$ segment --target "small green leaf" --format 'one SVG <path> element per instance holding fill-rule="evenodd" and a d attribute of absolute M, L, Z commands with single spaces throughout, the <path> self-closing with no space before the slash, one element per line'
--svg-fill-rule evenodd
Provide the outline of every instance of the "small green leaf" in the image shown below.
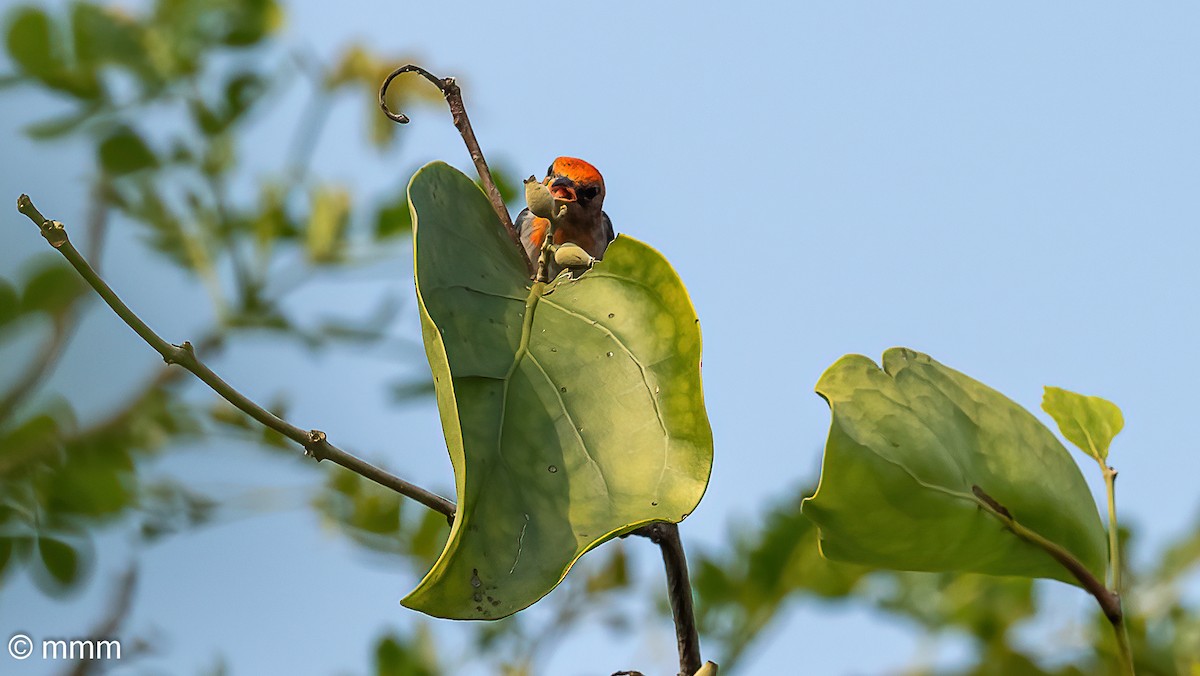
<path fill-rule="evenodd" d="M 586 589 L 589 594 L 596 594 L 623 588 L 629 585 L 629 579 L 627 567 L 627 559 L 624 549 L 619 546 L 610 546 L 611 552 L 609 559 L 602 567 L 588 578 L 586 585 Z"/>
<path fill-rule="evenodd" d="M 804 502 L 804 513 L 819 526 L 822 552 L 830 558 L 901 570 L 953 571 L 1052 578 L 1076 584 L 1076 580 L 1045 551 L 1017 537 L 1006 525 L 983 509 L 973 490 L 978 486 L 1011 513 L 1016 522 L 1067 549 L 1101 580 L 1107 564 L 1107 541 L 1093 498 L 1077 466 L 1057 438 L 1031 414 L 996 391 L 917 352 L 896 347 L 885 352 L 882 369 L 865 356 L 848 354 L 823 373 L 816 390 L 830 405 L 832 418 L 818 490 Z"/>
<path fill-rule="evenodd" d="M 482 192 L 464 174 L 441 162 L 424 166 L 411 180 L 418 301 L 427 356 L 431 365 L 443 427 L 456 477 L 457 511 L 449 539 L 438 562 L 402 604 L 434 616 L 462 619 L 499 619 L 533 604 L 557 585 L 581 555 L 608 540 L 655 521 L 679 522 L 692 512 L 704 494 L 712 464 L 712 436 L 703 402 L 700 373 L 700 332 L 694 308 L 679 277 L 661 254 L 635 239 L 620 236 L 609 247 L 603 261 L 578 278 L 562 275 L 548 285 L 530 285 L 525 263 Z"/>
<path fill-rule="evenodd" d="M 1106 460 L 1112 439 L 1123 429 L 1124 421 L 1120 409 L 1110 401 L 1098 397 L 1081 395 L 1061 388 L 1046 386 L 1041 408 L 1056 421 L 1064 437 L 1088 455 L 1102 462 Z"/>
<path fill-rule="evenodd" d="M 110 63 L 122 65 L 139 74 L 148 74 L 150 70 L 143 41 L 142 29 L 140 25 L 114 8 L 102 7 L 90 3 L 78 2 L 71 7 L 71 21 L 75 50 L 75 57 L 79 62 L 100 65 Z"/>
<path fill-rule="evenodd" d="M 492 163 L 490 169 L 493 180 L 502 199 L 506 204 L 510 204 L 524 195 L 524 191 L 523 187 L 519 187 L 520 181 L 514 179 L 515 173 L 504 164 Z"/>
<path fill-rule="evenodd" d="M 59 116 L 52 117 L 27 125 L 23 130 L 28 137 L 37 140 L 50 140 L 65 136 L 80 129 L 90 117 L 100 110 L 98 106 L 90 106 L 83 109 L 75 111 Z"/>
<path fill-rule="evenodd" d="M 75 582 L 80 569 L 78 553 L 69 543 L 58 539 L 43 536 L 38 539 L 38 552 L 45 569 L 49 572 L 56 582 L 65 587 Z"/>
<path fill-rule="evenodd" d="M 99 160 L 102 167 L 108 172 L 115 175 L 122 175 L 145 169 L 153 168 L 158 165 L 158 159 L 139 135 L 130 128 L 122 126 L 110 133 L 99 145 Z"/>
<path fill-rule="evenodd" d="M 283 11 L 274 0 L 242 0 L 231 7 L 224 23 L 228 31 L 222 38 L 224 44 L 235 47 L 248 47 L 258 43 L 268 34 L 282 25 Z"/>
<path fill-rule="evenodd" d="M 37 79 L 48 87 L 85 100 L 96 100 L 102 96 L 103 90 L 95 71 L 82 62 L 74 69 L 69 68 L 62 52 L 56 43 L 59 31 L 44 11 L 25 6 L 17 11 L 9 26 L 6 43 L 9 54 L 24 73 Z"/>
<path fill-rule="evenodd" d="M 49 259 L 34 270 L 26 282 L 21 303 L 23 312 L 43 312 L 52 316 L 62 316 L 87 289 L 86 285 L 75 270 L 57 260 Z"/>
<path fill-rule="evenodd" d="M 17 318 L 21 312 L 21 302 L 17 291 L 5 278 L 0 278 L 0 327 L 3 327 Z"/>
<path fill-rule="evenodd" d="M 260 76 L 254 73 L 241 73 L 231 79 L 225 86 L 225 99 L 226 113 L 232 121 L 240 117 L 266 92 L 266 84 Z"/>
<path fill-rule="evenodd" d="M 306 247 L 310 260 L 315 263 L 332 263 L 340 259 L 344 243 L 344 237 L 349 217 L 350 197 L 345 190 L 322 187 L 313 193 L 312 200 L 312 209 L 306 234 Z"/>
<path fill-rule="evenodd" d="M 189 101 L 188 106 L 189 111 L 196 126 L 201 132 L 207 136 L 211 136 L 219 133 L 226 127 L 226 121 L 216 112 L 209 107 L 204 101 L 197 98 Z"/>
<path fill-rule="evenodd" d="M 49 510 L 57 514 L 81 515 L 95 518 L 116 515 L 134 502 L 132 462 L 127 450 L 115 443 L 108 444 L 96 441 L 90 446 L 69 449 L 67 464 L 49 476 L 44 487 L 44 499 Z"/>
<path fill-rule="evenodd" d="M 377 213 L 374 234 L 377 239 L 385 239 L 397 236 L 406 236 L 411 234 L 412 228 L 412 220 L 407 195 L 403 194 L 394 199 L 382 205 Z"/>
<path fill-rule="evenodd" d="M 0 580 L 2 580 L 6 571 L 18 569 L 28 561 L 35 548 L 35 538 L 28 536 L 4 536 L 0 541 L 0 559 L 4 559 L 0 563 Z"/>
<path fill-rule="evenodd" d="M 12 559 L 12 555 L 15 547 L 13 538 L 9 537 L 0 536 L 0 579 L 2 579 L 9 563 Z"/>
<path fill-rule="evenodd" d="M 428 635 L 419 632 L 416 641 L 393 634 L 381 638 L 375 646 L 375 676 L 433 676 L 442 673 L 429 649 Z"/>
<path fill-rule="evenodd" d="M 26 73 L 36 76 L 44 75 L 59 70 L 63 67 L 60 55 L 52 49 L 51 28 L 50 20 L 44 11 L 31 7 L 23 7 L 17 11 L 10 21 L 6 44 L 9 55 Z"/>

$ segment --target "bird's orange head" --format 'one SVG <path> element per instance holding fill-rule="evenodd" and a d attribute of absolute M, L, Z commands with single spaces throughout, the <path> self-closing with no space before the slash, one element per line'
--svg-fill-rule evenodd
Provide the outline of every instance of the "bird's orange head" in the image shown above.
<path fill-rule="evenodd" d="M 569 157 L 557 157 L 547 170 L 547 178 L 551 179 L 550 186 L 551 193 L 558 199 L 569 202 L 575 202 L 585 211 L 599 213 L 603 203 L 605 192 L 603 177 L 593 165 L 581 159 Z"/>

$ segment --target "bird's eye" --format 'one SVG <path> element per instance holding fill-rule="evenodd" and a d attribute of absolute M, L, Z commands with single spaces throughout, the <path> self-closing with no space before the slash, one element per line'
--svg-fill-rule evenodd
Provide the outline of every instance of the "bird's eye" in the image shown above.
<path fill-rule="evenodd" d="M 583 189 L 579 191 L 579 195 L 582 199 L 589 200 L 594 199 L 599 193 L 599 187 L 589 187 Z"/>

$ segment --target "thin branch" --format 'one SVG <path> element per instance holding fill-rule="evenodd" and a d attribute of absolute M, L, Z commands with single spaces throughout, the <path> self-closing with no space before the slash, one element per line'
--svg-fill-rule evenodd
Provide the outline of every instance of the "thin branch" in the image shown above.
<path fill-rule="evenodd" d="M 120 299 L 73 246 L 62 223 L 45 219 L 25 194 L 18 199 L 18 210 L 37 225 L 48 242 L 63 255 L 76 270 L 126 324 L 163 357 L 167 363 L 182 366 L 236 407 L 260 423 L 290 439 L 304 448 L 307 455 L 319 461 L 329 460 L 437 511 L 452 519 L 455 511 L 454 503 L 378 468 L 328 443 L 325 433 L 318 430 L 306 431 L 284 420 L 242 395 L 197 358 L 193 347 L 189 341 L 177 346 L 162 339 L 131 310 Z"/>
<path fill-rule="evenodd" d="M 90 631 L 87 637 L 94 641 L 112 640 L 130 613 L 138 575 L 137 567 L 132 566 L 121 575 L 116 591 L 111 600 L 109 611 L 99 624 Z M 104 661 L 82 658 L 65 672 L 66 676 L 83 676 L 104 671 L 102 667 Z"/>
<path fill-rule="evenodd" d="M 1085 590 L 1095 597 L 1105 615 L 1114 625 L 1121 620 L 1122 613 L 1119 597 L 1111 591 L 1078 559 L 1063 547 L 1019 523 L 1007 509 L 977 485 L 972 485 L 972 492 L 985 510 L 1001 521 L 1018 537 L 1042 549 L 1063 566 L 1077 579 Z"/>
<path fill-rule="evenodd" d="M 70 336 L 73 323 L 72 314 L 69 309 L 64 314 L 54 318 L 52 332 L 48 340 L 44 341 L 35 357 L 8 390 L 0 396 L 0 424 L 7 420 L 20 404 L 35 390 L 37 386 L 48 373 L 52 365 L 57 362 Z"/>
<path fill-rule="evenodd" d="M 188 372 L 182 370 L 165 368 L 158 371 L 130 396 L 99 420 L 75 432 L 38 445 L 20 450 L 14 450 L 0 457 L 0 479 L 35 462 L 41 461 L 47 456 L 57 451 L 127 426 L 131 418 L 145 399 L 153 394 L 160 388 L 168 387 Z M 205 353 L 220 348 L 222 341 L 220 334 L 213 332 L 197 342 L 197 350 Z"/>
<path fill-rule="evenodd" d="M 696 627 L 693 600 L 686 559 L 677 523 L 653 523 L 635 530 L 632 534 L 648 538 L 660 547 L 666 573 L 668 595 L 675 627 L 679 654 L 680 676 L 693 676 L 702 666 L 698 632 Z"/>
<path fill-rule="evenodd" d="M 470 154 L 486 193 L 505 230 L 520 252 L 530 273 L 534 272 L 533 266 L 521 243 L 503 199 L 498 190 L 476 138 L 463 103 L 461 91 L 453 78 L 439 78 L 417 65 L 408 64 L 393 71 L 387 76 L 380 87 L 379 96 L 380 107 L 388 118 L 400 124 L 407 124 L 410 118 L 399 112 L 393 113 L 389 108 L 386 101 L 386 93 L 393 80 L 401 74 L 412 72 L 417 73 L 439 88 L 446 99 L 455 126 L 458 130 Z"/>
<path fill-rule="evenodd" d="M 1002 522 L 1018 537 L 1042 549 L 1067 569 L 1097 601 L 1103 613 L 1112 626 L 1118 647 L 1118 656 L 1122 671 L 1129 676 L 1134 676 L 1135 669 L 1119 592 L 1111 591 L 1065 548 L 1017 522 L 1007 509 L 977 485 L 973 485 L 971 490 L 983 508 Z"/>
<path fill-rule="evenodd" d="M 41 348 L 22 374 L 0 398 L 0 424 L 4 423 L 22 402 L 32 394 L 58 361 L 78 326 L 80 317 L 78 300 L 74 300 L 59 316 L 54 316 L 51 337 L 41 344 Z M 106 189 L 101 178 L 93 187 L 86 228 L 89 257 L 94 260 L 99 260 L 107 227 L 108 206 Z"/>

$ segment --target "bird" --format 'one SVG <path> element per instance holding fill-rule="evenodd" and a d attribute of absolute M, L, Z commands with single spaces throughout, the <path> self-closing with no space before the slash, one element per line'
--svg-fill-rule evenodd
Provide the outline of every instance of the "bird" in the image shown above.
<path fill-rule="evenodd" d="M 615 234 L 611 220 L 602 209 L 605 193 L 603 177 L 593 165 L 581 159 L 570 157 L 557 157 L 548 168 L 546 179 L 553 198 L 567 205 L 566 213 L 557 220 L 553 244 L 574 243 L 595 259 L 601 259 Z M 550 221 L 534 215 L 528 207 L 520 212 L 514 225 L 530 261 L 536 266 Z M 558 274 L 557 266 L 551 265 L 551 275 Z"/>

